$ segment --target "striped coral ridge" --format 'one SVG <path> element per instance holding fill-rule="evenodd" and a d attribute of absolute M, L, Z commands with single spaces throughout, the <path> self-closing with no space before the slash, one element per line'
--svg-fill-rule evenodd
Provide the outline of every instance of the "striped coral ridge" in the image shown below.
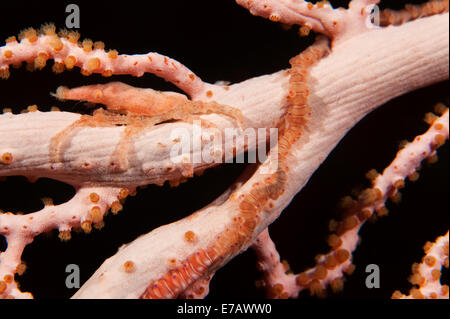
<path fill-rule="evenodd" d="M 153 282 L 140 297 L 142 299 L 167 299 L 174 298 L 183 291 L 196 280 L 203 276 L 206 270 L 212 263 L 212 259 L 206 251 L 202 249 L 189 256 L 185 261 L 181 263 L 181 266 L 172 269 L 161 278 Z"/>
<path fill-rule="evenodd" d="M 380 12 L 380 25 L 383 26 L 396 25 L 400 25 L 406 22 L 414 20 L 419 18 L 431 16 L 436 14 L 440 14 L 449 11 L 449 0 L 433 0 L 422 4 L 416 5 L 406 5 L 404 9 L 396 11 L 390 9 L 386 9 Z"/>

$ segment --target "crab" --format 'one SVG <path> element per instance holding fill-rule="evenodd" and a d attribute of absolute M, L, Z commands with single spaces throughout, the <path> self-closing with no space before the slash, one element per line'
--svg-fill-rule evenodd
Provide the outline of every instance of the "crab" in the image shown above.
<path fill-rule="evenodd" d="M 109 83 L 84 86 L 71 89 L 62 86 L 58 88 L 54 96 L 62 100 L 78 100 L 105 105 L 106 109 L 100 108 L 96 109 L 92 115 L 82 115 L 79 119 L 57 134 L 52 141 L 50 148 L 51 159 L 55 162 L 62 162 L 61 147 L 63 143 L 76 128 L 83 127 L 108 127 L 126 125 L 123 134 L 115 153 L 119 157 L 120 169 L 127 170 L 126 156 L 130 138 L 140 133 L 145 129 L 160 123 L 172 120 L 179 120 L 191 123 L 197 120 L 205 127 L 216 127 L 212 122 L 199 118 L 200 114 L 216 113 L 228 116 L 234 119 L 241 128 L 245 129 L 244 120 L 241 110 L 214 102 L 192 101 L 182 94 L 174 92 L 162 92 L 147 88 L 137 88 L 121 82 L 111 82 Z"/>

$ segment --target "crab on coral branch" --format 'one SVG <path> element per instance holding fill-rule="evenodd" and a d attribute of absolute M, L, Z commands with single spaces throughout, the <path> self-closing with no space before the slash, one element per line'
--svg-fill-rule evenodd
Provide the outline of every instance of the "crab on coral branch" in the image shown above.
<path fill-rule="evenodd" d="M 25 62 L 29 69 L 42 71 L 24 75 L 30 77 L 46 71 L 47 60 L 54 60 L 53 71 L 60 74 L 50 92 L 63 85 L 74 89 L 59 88 L 52 103 L 70 104 L 62 100 L 77 100 L 103 104 L 107 109 L 97 108 L 92 115 L 67 112 L 40 112 L 33 106 L 21 114 L 6 113 L 0 116 L 0 176 L 22 175 L 33 181 L 48 177 L 74 186 L 76 195 L 54 204 L 46 199 L 42 209 L 32 209 L 23 215 L 6 206 L 0 217 L 0 233 L 6 240 L 0 259 L 0 297 L 32 297 L 25 283 L 20 289 L 14 277 L 24 271 L 24 258 L 32 273 L 35 266 L 27 260 L 27 249 L 41 243 L 40 234 L 56 229 L 67 248 L 80 237 L 72 231 L 93 232 L 92 227 L 105 230 L 88 235 L 100 239 L 115 218 L 105 217 L 109 209 L 114 215 L 135 200 L 126 198 L 148 184 L 176 186 L 224 160 L 225 154 L 265 149 L 268 139 L 252 140 L 248 132 L 278 128 L 278 138 L 261 163 L 249 165 L 238 179 L 227 189 L 219 187 L 214 194 L 224 193 L 210 203 L 212 195 L 202 201 L 202 205 L 184 207 L 183 215 L 141 228 L 140 232 L 109 248 L 102 258 L 109 257 L 84 284 L 73 297 L 80 298 L 202 298 L 208 294 L 216 272 L 251 245 L 256 251 L 263 277 L 261 283 L 271 298 L 295 298 L 304 289 L 323 297 L 329 286 L 336 291 L 341 289 L 346 275 L 352 273 L 358 264 L 352 255 L 359 241 L 358 232 L 365 220 L 386 214 L 387 199 L 397 202 L 406 177 L 415 180 L 422 161 L 436 159 L 437 150 L 448 138 L 448 110 L 442 105 L 426 118 L 429 128 L 401 150 L 387 169 L 368 174 L 372 186 L 356 193 L 356 198 L 346 197 L 341 202 L 344 212 L 342 221 L 330 223 L 329 252 L 322 247 L 314 265 L 299 269 L 294 264 L 291 271 L 282 263 L 268 234 L 268 228 L 289 204 L 344 136 L 365 116 L 386 102 L 407 93 L 448 79 L 448 1 L 435 1 L 398 12 L 382 11 L 382 28 L 371 24 L 371 10 L 378 0 L 352 0 L 347 7 L 336 9 L 328 3 L 284 0 L 238 0 L 238 15 L 254 14 L 269 19 L 251 18 L 251 23 L 263 23 L 289 39 L 280 65 L 246 78 L 236 79 L 235 84 L 207 83 L 230 78 L 220 72 L 215 79 L 208 76 L 208 66 L 198 75 L 179 62 L 189 64 L 189 59 L 181 54 L 173 58 L 157 53 L 121 54 L 127 47 L 106 51 L 103 43 L 79 39 L 78 33 L 65 31 L 57 33 L 54 26 L 47 24 L 39 31 L 27 29 L 17 38 L 9 38 L 0 50 L 0 76 L 14 85 L 15 67 Z M 441 266 L 448 265 L 448 233 L 428 246 L 422 265 L 414 266 L 411 282 L 424 288 L 411 290 L 411 297 L 448 298 L 448 286 L 439 284 Z M 307 36 L 311 46 L 300 50 L 301 38 L 293 31 L 283 31 L 269 21 L 300 27 L 300 35 L 307 35 L 311 31 L 325 36 Z M 154 74 L 176 86 L 160 92 L 149 88 L 146 74 Z M 151 203 L 169 215 L 173 214 L 170 204 L 180 193 L 174 193 L 159 204 Z M 82 75 L 68 74 L 75 79 L 62 84 L 66 70 L 80 70 Z M 184 205 L 193 197 L 202 198 L 203 194 L 195 192 L 181 200 Z M 188 140 L 176 138 L 173 131 L 187 132 Z M 181 185 L 182 191 L 192 191 L 194 181 Z M 174 161 L 172 150 L 180 141 L 182 146 Z M 212 169 L 205 176 L 207 183 L 215 183 Z M 272 61 L 263 55 L 257 69 Z M 117 82 L 119 78 L 138 83 L 132 86 Z M 189 142 L 200 131 L 200 144 Z M 198 60 L 213 66 L 217 61 L 203 58 Z M 203 154 L 208 154 L 219 161 L 205 161 Z M 99 76 L 116 78 L 107 83 Z M 291 250 L 303 250 L 291 242 Z M 281 54 L 283 48 L 277 47 L 272 51 Z M 141 78 L 132 81 L 124 74 Z M 231 127 L 234 135 L 223 134 Z M 434 232 L 429 241 L 442 234 Z M 397 287 L 393 287 L 386 297 L 390 297 Z M 130 241 L 116 252 L 118 245 Z M 223 42 L 213 35 L 211 41 Z M 163 186 L 162 192 L 174 192 Z M 404 290 L 393 297 L 403 297 Z M 393 158 L 385 159 L 386 167 Z M 140 214 L 148 213 L 141 207 Z"/>

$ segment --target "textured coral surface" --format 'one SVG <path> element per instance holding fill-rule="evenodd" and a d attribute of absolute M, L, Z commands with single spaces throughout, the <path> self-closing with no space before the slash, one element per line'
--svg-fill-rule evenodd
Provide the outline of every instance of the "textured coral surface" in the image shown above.
<path fill-rule="evenodd" d="M 81 3 L 81 36 L 104 41 L 106 46 L 127 54 L 135 54 L 153 51 L 172 57 L 186 65 L 205 81 L 212 83 L 223 80 L 235 83 L 257 76 L 272 73 L 289 67 L 289 60 L 313 42 L 313 35 L 299 39 L 296 29 L 287 30 L 279 24 L 254 16 L 232 1 L 221 1 L 213 5 L 208 1 L 185 2 L 165 4 L 161 0 L 143 10 L 137 2 L 121 7 L 105 5 L 102 1 L 96 4 Z M 429 128 L 422 118 L 438 102 L 448 102 L 448 81 L 415 91 L 390 101 L 363 119 L 348 133 L 278 219 L 268 228 L 282 258 L 286 259 L 296 273 L 312 266 L 316 255 L 327 251 L 328 220 L 337 218 L 336 206 L 339 200 L 357 188 L 368 187 L 364 174 L 373 168 L 380 171 L 392 161 L 402 140 L 411 140 Z M 28 269 L 19 279 L 22 291 L 31 291 L 35 298 L 69 298 L 75 293 L 64 285 L 66 264 L 78 264 L 81 269 L 82 282 L 88 279 L 103 262 L 117 251 L 118 247 L 153 229 L 184 217 L 208 204 L 221 194 L 246 167 L 242 164 L 226 164 L 207 170 L 204 174 L 174 188 L 151 185 L 138 191 L 136 196 L 128 199 L 123 211 L 117 216 L 108 215 L 105 219 L 105 227 L 90 234 L 74 234 L 69 242 L 60 242 L 56 233 L 38 236 L 25 250 L 22 258 Z M 389 215 L 365 225 L 360 233 L 362 240 L 353 257 L 355 272 L 346 279 L 343 292 L 330 294 L 330 298 L 389 298 L 397 288 L 405 293 L 411 286 L 407 281 L 413 262 L 419 262 L 423 256 L 422 246 L 448 230 L 448 143 L 438 150 L 439 162 L 423 166 L 418 182 L 407 182 L 400 205 L 388 204 Z M 10 108 L 16 113 L 30 105 L 37 104 L 40 110 L 48 111 L 53 104 L 66 111 L 83 113 L 89 111 L 84 103 L 58 101 L 49 94 L 61 85 L 72 87 L 110 81 L 98 75 L 86 77 L 75 71 L 55 75 L 48 66 L 42 70 L 31 73 L 23 68 L 11 71 L 10 79 L 0 82 L 0 106 Z M 10 177 L 0 183 L 0 210 L 29 213 L 41 209 L 41 197 L 52 197 L 56 205 L 68 200 L 75 194 L 71 186 L 45 178 L 31 184 L 24 177 Z M 237 297 L 265 297 L 264 290 L 255 287 L 255 281 L 259 279 L 254 251 L 249 250 L 235 258 L 218 271 L 211 282 L 208 298 Z M 37 26 L 50 21 L 61 27 L 64 23 L 64 5 L 45 3 L 35 4 L 5 4 L 8 14 L 0 23 L 0 39 L 4 39 L 27 26 Z M 139 87 L 176 91 L 175 87 L 151 75 L 138 78 L 119 74 L 114 79 Z M 367 264 L 378 264 L 381 270 L 381 289 L 370 289 L 364 286 Z M 0 237 L 0 251 L 5 250 L 7 244 Z M 449 281 L 444 271 L 443 282 Z M 300 297 L 309 297 L 307 292 Z"/>

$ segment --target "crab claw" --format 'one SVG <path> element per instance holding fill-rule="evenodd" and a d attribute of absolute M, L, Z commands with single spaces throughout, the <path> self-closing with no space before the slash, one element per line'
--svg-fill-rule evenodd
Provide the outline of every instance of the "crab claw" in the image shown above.
<path fill-rule="evenodd" d="M 52 95 L 61 100 L 80 100 L 95 103 L 104 104 L 107 109 L 127 113 L 131 113 L 151 116 L 163 113 L 175 105 L 181 105 L 189 101 L 185 95 L 174 92 L 162 92 L 147 88 L 138 88 L 119 82 L 113 82 L 105 84 L 100 84 L 77 87 L 72 89 L 62 86 L 57 89 L 56 93 Z"/>

